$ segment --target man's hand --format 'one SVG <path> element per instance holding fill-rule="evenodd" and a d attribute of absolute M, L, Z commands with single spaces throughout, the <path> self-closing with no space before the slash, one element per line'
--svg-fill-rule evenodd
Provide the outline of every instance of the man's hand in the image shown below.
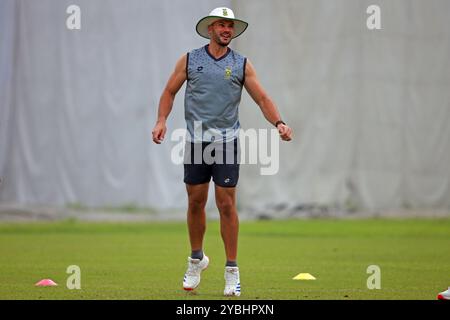
<path fill-rule="evenodd" d="M 287 141 L 293 140 L 292 139 L 292 129 L 288 126 L 284 124 L 280 123 L 277 127 L 279 133 L 282 140 Z"/>
<path fill-rule="evenodd" d="M 167 130 L 166 125 L 167 124 L 163 121 L 158 121 L 152 131 L 152 136 L 154 143 L 159 144 L 163 141 Z"/>

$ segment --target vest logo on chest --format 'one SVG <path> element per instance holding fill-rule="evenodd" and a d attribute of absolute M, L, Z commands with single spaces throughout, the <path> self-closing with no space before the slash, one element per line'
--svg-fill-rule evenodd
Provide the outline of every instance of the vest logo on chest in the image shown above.
<path fill-rule="evenodd" d="M 226 67 L 225 69 L 225 73 L 224 77 L 226 80 L 230 79 L 232 74 L 232 70 L 231 67 Z"/>

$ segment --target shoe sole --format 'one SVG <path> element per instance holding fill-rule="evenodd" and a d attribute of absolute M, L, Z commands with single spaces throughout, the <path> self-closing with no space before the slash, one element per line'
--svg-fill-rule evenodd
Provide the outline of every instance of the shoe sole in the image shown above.
<path fill-rule="evenodd" d="M 188 291 L 192 291 L 196 289 L 199 285 L 197 285 L 197 286 L 193 288 L 187 287 L 183 287 L 183 290 Z M 202 272 L 206 270 L 208 268 L 210 261 L 209 259 L 208 264 L 204 269 L 203 267 Z"/>
<path fill-rule="evenodd" d="M 450 299 L 443 296 L 444 295 L 439 294 L 437 297 L 438 300 L 450 300 Z"/>
<path fill-rule="evenodd" d="M 234 296 L 239 297 L 241 294 L 240 290 L 239 292 L 236 291 L 230 294 L 225 294 L 224 292 L 224 296 L 228 297 L 232 297 Z"/>
<path fill-rule="evenodd" d="M 234 294 L 224 294 L 224 296 L 229 297 L 235 297 L 233 296 L 238 297 L 241 295 L 239 294 L 237 294 L 233 293 Z"/>

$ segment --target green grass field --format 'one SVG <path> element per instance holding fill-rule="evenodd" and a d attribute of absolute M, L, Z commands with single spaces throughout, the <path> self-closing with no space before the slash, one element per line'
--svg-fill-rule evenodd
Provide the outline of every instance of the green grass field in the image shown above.
<path fill-rule="evenodd" d="M 241 222 L 238 260 L 241 274 L 242 292 L 241 299 L 436 299 L 436 294 L 450 286 L 450 219 L 427 220 L 423 219 L 399 220 L 372 219 L 368 220 L 302 220 Z M 66 221 L 57 223 L 11 224 L 0 224 L 0 299 L 231 299 L 222 297 L 224 264 L 225 260 L 218 222 L 209 222 L 205 242 L 205 251 L 211 259 L 210 267 L 202 274 L 202 283 L 195 294 L 185 293 L 181 288 L 189 250 L 186 226 L 182 223 L 86 223 Z M 81 269 L 81 290 L 69 290 L 66 286 L 67 275 L 66 270 L 69 265 L 78 265 Z M 369 290 L 366 285 L 369 276 L 366 272 L 368 265 L 378 265 L 381 269 L 381 289 Z M 58 287 L 37 288 L 33 285 L 42 278 L 50 278 L 59 283 Z M 318 279 L 310 282 L 291 279 L 300 272 L 309 272 Z"/>

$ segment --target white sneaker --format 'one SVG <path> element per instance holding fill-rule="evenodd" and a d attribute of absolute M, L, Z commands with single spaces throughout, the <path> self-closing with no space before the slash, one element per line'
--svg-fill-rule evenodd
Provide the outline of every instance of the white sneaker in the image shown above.
<path fill-rule="evenodd" d="M 448 290 L 442 292 L 438 294 L 437 299 L 442 300 L 450 300 L 450 288 L 449 286 Z"/>
<path fill-rule="evenodd" d="M 199 285 L 201 272 L 207 268 L 209 263 L 209 259 L 205 254 L 202 260 L 198 259 L 193 259 L 190 257 L 188 257 L 188 268 L 184 276 L 183 285 L 183 289 L 187 291 L 191 291 L 195 289 Z"/>
<path fill-rule="evenodd" d="M 241 292 L 240 281 L 239 272 L 239 268 L 237 267 L 225 267 L 225 272 L 224 276 L 225 280 L 225 284 L 224 295 L 227 296 L 240 296 Z"/>

